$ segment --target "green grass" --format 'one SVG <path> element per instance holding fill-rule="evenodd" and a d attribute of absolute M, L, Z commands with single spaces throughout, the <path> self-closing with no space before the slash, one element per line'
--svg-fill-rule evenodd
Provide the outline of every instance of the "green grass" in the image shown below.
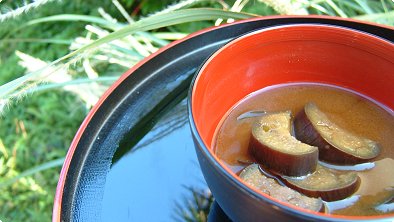
<path fill-rule="evenodd" d="M 44 163 L 54 159 L 63 158 L 76 130 L 87 112 L 80 101 L 69 93 L 60 91 L 46 91 L 32 96 L 22 102 L 14 104 L 3 118 L 1 122 L 0 133 L 2 142 L 6 148 L 8 154 L 1 156 L 1 161 L 8 162 L 2 166 L 1 175 L 3 182 L 41 163 Z M 51 211 L 56 184 L 60 168 L 56 167 L 55 169 L 43 171 L 22 179 L 9 186 L 1 187 L 0 204 L 0 213 L 2 221 L 28 221 L 32 218 L 36 221 L 48 221 L 51 215 Z"/>
<path fill-rule="evenodd" d="M 9 103 L 2 110 L 3 114 L 0 121 L 0 221 L 49 221 L 51 217 L 54 194 L 62 160 L 75 133 L 90 107 L 79 85 L 72 89 L 68 88 L 88 81 L 95 97 L 99 96 L 107 86 L 124 71 L 144 57 L 171 41 L 187 34 L 222 21 L 215 19 L 224 16 L 243 18 L 250 16 L 243 14 L 231 14 L 228 10 L 245 12 L 260 15 L 296 13 L 322 14 L 356 18 L 394 26 L 394 3 L 390 0 L 289 0 L 285 5 L 272 0 L 210 1 L 184 1 L 175 5 L 173 0 L 160 1 L 150 0 L 137 1 L 131 0 L 120 1 L 129 15 L 137 22 L 130 25 L 111 1 L 103 1 L 87 0 L 65 0 L 50 2 L 31 11 L 10 19 L 0 22 L 0 86 L 0 103 L 7 98 Z M 51 82 L 46 79 L 26 79 L 18 82 L 17 78 L 22 76 L 29 71 L 17 63 L 21 60 L 15 52 L 17 50 L 44 61 L 51 62 L 70 53 L 70 43 L 77 37 L 81 40 L 98 40 L 88 45 L 75 47 L 80 51 L 57 63 L 56 67 L 60 68 L 70 80 L 63 82 Z M 166 12 L 152 16 L 150 15 L 164 9 L 171 11 L 184 4 L 188 8 L 192 7 L 197 8 L 206 7 L 226 10 L 202 10 L 187 11 L 178 10 L 174 13 Z M 23 1 L 2 0 L 0 4 L 0 11 L 4 13 L 4 7 L 17 8 Z M 110 16 L 117 18 L 116 22 L 104 19 L 96 10 L 101 6 Z M 86 50 L 85 57 L 74 65 L 64 66 L 68 62 L 74 63 L 73 58 L 81 59 L 82 50 Z M 63 14 L 88 15 L 90 20 L 82 21 L 81 17 L 77 20 L 72 16 Z M 10 84 L 4 85 L 15 79 L 17 89 L 8 94 L 4 93 L 11 89 Z M 110 35 L 100 36 L 101 31 L 109 31 Z M 40 22 L 39 17 L 42 23 L 27 25 L 33 21 Z M 112 39 L 117 39 L 122 41 L 108 43 Z M 30 72 L 29 76 L 38 77 Z M 50 17 L 61 15 L 63 17 Z"/>
<path fill-rule="evenodd" d="M 0 183 L 6 183 L 16 176 L 41 164 L 64 157 L 75 133 L 88 111 L 83 101 L 73 94 L 60 89 L 37 92 L 12 103 L 4 110 L 0 120 Z M 22 41 L 27 38 L 58 40 L 72 40 L 84 31 L 85 23 L 76 23 L 72 24 L 65 22 L 43 24 L 39 26 L 25 28 L 10 35 L 10 32 L 34 18 L 38 18 L 63 13 L 90 14 L 97 15 L 97 7 L 89 8 L 93 5 L 97 5 L 97 1 L 75 1 L 51 2 L 25 15 L 19 16 L 15 19 L 9 19 L 1 24 L 0 36 L 3 41 L 0 42 L 0 85 L 23 75 L 26 69 L 18 65 L 19 60 L 14 51 L 19 50 L 46 61 L 51 61 L 64 55 L 69 52 L 69 45 L 42 43 L 34 41 L 30 42 Z M 50 221 L 54 195 L 60 168 L 58 163 L 57 167 L 51 168 L 23 178 L 7 186 L 0 186 L 0 221 Z M 102 5 L 108 10 L 114 12 L 114 7 L 109 1 Z M 4 38 L 11 38 L 14 42 L 4 42 Z"/>

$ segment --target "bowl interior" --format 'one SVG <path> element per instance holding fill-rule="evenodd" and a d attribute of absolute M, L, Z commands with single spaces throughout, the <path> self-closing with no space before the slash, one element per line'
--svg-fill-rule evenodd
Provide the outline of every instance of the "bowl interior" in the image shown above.
<path fill-rule="evenodd" d="M 354 30 L 335 26 L 305 24 L 303 25 L 294 25 L 280 26 L 262 30 L 247 34 L 231 42 L 220 49 L 209 58 L 200 69 L 192 87 L 191 102 L 191 109 L 193 120 L 199 136 L 210 154 L 218 161 L 211 148 L 215 131 L 221 120 L 234 105 L 250 93 L 268 86 L 286 83 L 311 82 L 335 85 L 353 90 L 369 97 L 389 108 L 394 110 L 394 101 L 392 97 L 394 90 L 392 83 L 394 83 L 394 44 L 369 34 Z"/>
<path fill-rule="evenodd" d="M 214 132 L 220 121 L 229 109 L 242 98 L 255 91 L 265 87 L 277 84 L 299 82 L 311 82 L 331 84 L 354 90 L 371 98 L 394 110 L 394 101 L 392 97 L 394 93 L 394 44 L 369 34 L 341 27 L 317 25 L 290 25 L 288 26 L 281 26 L 250 33 L 235 40 L 223 47 L 211 56 L 202 67 L 199 72 L 192 89 L 192 114 L 199 134 L 207 147 L 211 147 Z"/>

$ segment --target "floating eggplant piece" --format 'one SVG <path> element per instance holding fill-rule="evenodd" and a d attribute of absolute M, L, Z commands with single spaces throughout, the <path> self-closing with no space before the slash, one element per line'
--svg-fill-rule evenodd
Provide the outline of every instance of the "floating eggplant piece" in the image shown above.
<path fill-rule="evenodd" d="M 282 176 L 282 181 L 289 187 L 307 196 L 312 197 L 319 197 L 326 201 L 334 201 L 343 199 L 353 194 L 358 188 L 360 184 L 360 179 L 357 174 L 357 173 L 349 171 L 339 171 L 335 170 L 319 165 L 318 164 L 316 171 L 313 173 L 304 177 L 298 178 Z"/>
<path fill-rule="evenodd" d="M 284 186 L 279 185 L 274 179 L 266 177 L 260 170 L 258 164 L 252 164 L 247 167 L 240 172 L 240 177 L 244 182 L 253 187 L 274 198 L 280 201 L 287 203 L 306 209 L 314 211 L 321 211 L 325 209 L 322 200 L 319 198 L 313 198 L 303 195 L 296 191 Z"/>
<path fill-rule="evenodd" d="M 349 164 L 355 164 L 369 161 L 377 156 L 380 151 L 380 147 L 378 143 L 369 139 L 357 136 L 341 128 L 329 120 L 327 116 L 322 112 L 319 109 L 314 103 L 308 103 L 300 113 L 296 117 L 294 121 L 294 127 L 296 138 L 305 143 L 319 147 L 319 159 L 327 162 L 346 165 Z"/>
<path fill-rule="evenodd" d="M 291 135 L 291 115 L 290 111 L 268 114 L 260 117 L 252 127 L 252 133 L 249 145 L 249 151 L 256 160 L 265 167 L 280 174 L 290 176 L 302 176 L 314 172 L 316 168 L 318 159 L 318 148 L 301 142 Z"/>

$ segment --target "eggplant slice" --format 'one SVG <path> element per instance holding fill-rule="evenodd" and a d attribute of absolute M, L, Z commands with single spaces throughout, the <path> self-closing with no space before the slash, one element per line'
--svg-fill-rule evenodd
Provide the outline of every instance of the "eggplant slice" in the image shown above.
<path fill-rule="evenodd" d="M 261 164 L 266 168 L 277 173 L 288 176 L 302 176 L 314 172 L 316 168 L 318 159 L 318 148 L 301 142 L 291 135 L 291 111 L 285 111 L 283 112 L 271 113 L 260 117 L 252 127 L 252 132 L 249 144 L 249 151 L 256 161 Z"/>
<path fill-rule="evenodd" d="M 339 171 L 335 170 L 319 165 L 318 165 L 315 172 L 307 176 L 300 178 L 285 177 L 284 175 L 281 180 L 289 187 L 307 196 L 316 198 L 319 197 L 326 201 L 333 201 L 340 200 L 346 198 L 350 196 L 355 192 L 356 192 L 360 184 L 360 179 L 356 172 L 348 171 Z"/>
<path fill-rule="evenodd" d="M 287 203 L 306 209 L 314 211 L 320 211 L 324 208 L 324 204 L 320 198 L 313 198 L 303 195 L 296 191 L 284 186 L 282 186 L 275 181 L 275 179 L 269 178 L 264 175 L 260 170 L 258 164 L 252 164 L 247 167 L 240 172 L 240 177 L 244 182 L 253 187 L 274 198 L 280 201 Z"/>
<path fill-rule="evenodd" d="M 329 119 L 314 103 L 307 103 L 304 108 L 296 117 L 294 121 L 294 129 L 296 138 L 305 143 L 319 147 L 319 159 L 331 163 L 347 165 L 366 162 L 376 157 L 380 152 L 380 145 L 375 141 L 359 136 L 355 135 L 340 127 L 331 121 Z"/>

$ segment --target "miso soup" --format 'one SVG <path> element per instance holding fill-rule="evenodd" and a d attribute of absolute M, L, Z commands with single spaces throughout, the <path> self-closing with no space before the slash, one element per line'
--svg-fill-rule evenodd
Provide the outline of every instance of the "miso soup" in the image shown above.
<path fill-rule="evenodd" d="M 216 130 L 213 143 L 215 154 L 232 170 L 237 173 L 254 163 L 264 166 L 264 163 L 259 163 L 250 151 L 251 136 L 253 124 L 262 116 L 270 113 L 291 112 L 292 124 L 296 115 L 301 112 L 307 104 L 313 103 L 321 110 L 330 121 L 334 122 L 338 128 L 344 129 L 361 138 L 368 138 L 368 141 L 375 141 L 379 146 L 379 152 L 367 161 L 348 164 L 328 163 L 319 157 L 318 165 L 341 172 L 358 176 L 357 186 L 353 186 L 354 190 L 350 195 L 333 200 L 329 199 L 323 201 L 325 206 L 325 213 L 354 216 L 360 216 L 394 214 L 394 116 L 394 112 L 381 104 L 361 94 L 340 87 L 322 84 L 308 83 L 294 83 L 273 86 L 262 89 L 249 95 L 235 105 L 225 116 Z M 291 178 L 288 181 L 297 180 L 310 174 L 304 176 Z M 292 127 L 291 135 L 298 139 Z M 276 182 L 289 178 L 285 175 Z M 308 191 L 300 194 L 308 196 Z M 321 199 L 320 195 L 314 198 Z M 286 187 L 290 183 L 284 183 Z"/>

